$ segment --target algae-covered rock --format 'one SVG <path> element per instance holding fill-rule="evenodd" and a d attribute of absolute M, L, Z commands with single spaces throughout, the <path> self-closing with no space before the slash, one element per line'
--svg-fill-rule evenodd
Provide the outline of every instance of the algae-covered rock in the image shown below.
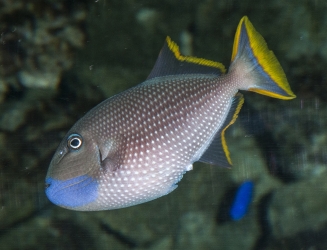
<path fill-rule="evenodd" d="M 72 51 L 77 48 L 81 48 L 85 42 L 85 33 L 82 27 L 86 17 L 86 3 L 83 1 L 73 1 L 75 2 L 45 0 L 43 1 L 12 1 L 0 0 L 0 29 L 1 33 L 0 42 L 0 74 L 4 85 L 10 84 L 6 80 L 7 78 L 14 77 L 17 83 L 29 88 L 56 88 L 61 81 L 62 73 L 71 67 L 73 62 Z M 0 87 L 0 97 L 3 92 Z"/>
<path fill-rule="evenodd" d="M 292 236 L 307 230 L 317 231 L 322 228 L 324 228 L 327 223 L 327 215 L 325 205 L 327 201 L 323 198 L 327 196 L 327 191 L 326 174 L 321 175 L 321 176 L 297 183 L 289 185 L 274 191 L 268 211 L 269 220 L 271 225 L 273 236 L 279 239 L 286 237 Z"/>

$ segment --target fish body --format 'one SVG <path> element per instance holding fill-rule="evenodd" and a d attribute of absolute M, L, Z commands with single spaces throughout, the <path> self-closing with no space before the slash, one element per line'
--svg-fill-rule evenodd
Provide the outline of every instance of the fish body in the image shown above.
<path fill-rule="evenodd" d="M 236 32 L 231 65 L 227 74 L 222 64 L 204 59 L 182 56 L 179 52 L 178 47 L 168 36 L 152 71 L 146 81 L 134 87 L 106 100 L 91 110 L 71 128 L 59 146 L 51 162 L 46 178 L 46 195 L 55 204 L 72 210 L 89 211 L 115 209 L 126 207 L 146 202 L 167 194 L 174 190 L 185 172 L 191 170 L 194 162 L 199 161 L 226 167 L 231 166 L 231 161 L 224 135 L 225 131 L 236 119 L 244 100 L 238 90 L 247 90 L 282 99 L 291 99 L 295 97 L 289 86 L 284 73 L 273 53 L 269 51 L 262 37 L 255 30 L 247 17 L 243 17 Z"/>
<path fill-rule="evenodd" d="M 242 219 L 247 213 L 250 205 L 252 201 L 254 188 L 254 182 L 249 180 L 248 181 L 244 181 L 238 188 L 235 195 L 230 211 L 230 216 L 232 220 L 236 221 Z"/>

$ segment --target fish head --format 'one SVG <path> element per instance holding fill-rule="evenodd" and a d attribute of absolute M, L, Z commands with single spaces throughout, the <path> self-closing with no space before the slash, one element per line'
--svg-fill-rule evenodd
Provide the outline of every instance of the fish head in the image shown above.
<path fill-rule="evenodd" d="M 46 178 L 46 194 L 51 202 L 59 206 L 71 209 L 78 209 L 93 202 L 97 199 L 98 180 L 97 175 L 101 166 L 101 155 L 98 144 L 92 135 L 87 131 L 73 131 L 69 132 L 62 141 L 56 151 L 51 161 Z"/>

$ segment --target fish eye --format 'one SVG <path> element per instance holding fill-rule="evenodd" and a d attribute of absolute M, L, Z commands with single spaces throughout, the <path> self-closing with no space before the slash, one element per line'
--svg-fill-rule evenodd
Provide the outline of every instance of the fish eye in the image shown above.
<path fill-rule="evenodd" d="M 79 149 L 82 145 L 83 141 L 81 136 L 78 134 L 73 134 L 69 136 L 68 139 L 67 143 L 69 148 L 74 150 Z"/>

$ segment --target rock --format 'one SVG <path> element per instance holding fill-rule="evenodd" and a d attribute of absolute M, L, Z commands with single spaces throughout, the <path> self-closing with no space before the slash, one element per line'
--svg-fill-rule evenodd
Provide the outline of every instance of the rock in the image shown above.
<path fill-rule="evenodd" d="M 31 109 L 31 106 L 25 105 L 24 106 L 22 102 L 13 105 L 7 106 L 7 110 L 1 110 L 2 114 L 0 117 L 0 129 L 11 132 L 15 131 L 25 123 L 28 113 Z"/>
<path fill-rule="evenodd" d="M 19 72 L 18 77 L 21 84 L 28 88 L 57 88 L 61 79 L 61 74 L 60 72 L 61 70 L 49 72 L 39 72 L 35 71 L 33 72 L 23 71 L 23 70 Z"/>
<path fill-rule="evenodd" d="M 274 192 L 269 206 L 268 213 L 269 222 L 271 226 L 272 233 L 274 237 L 279 239 L 295 235 L 306 230 L 317 230 L 323 227 L 327 224 L 326 201 L 323 197 L 327 197 L 327 183 L 326 181 L 327 175 L 323 173 L 321 176 L 289 185 L 278 189 Z"/>
<path fill-rule="evenodd" d="M 85 43 L 85 35 L 84 31 L 81 27 L 86 17 L 86 8 L 87 4 L 81 0 L 73 2 L 74 4 L 63 1 L 46 0 L 36 3 L 31 0 L 26 1 L 0 1 L 0 18 L 1 22 L 0 53 L 0 75 L 4 80 L 4 84 L 9 84 L 6 78 L 15 77 L 24 86 L 28 88 L 57 88 L 63 73 L 71 67 L 73 58 L 71 52 L 77 48 L 81 48 Z"/>

